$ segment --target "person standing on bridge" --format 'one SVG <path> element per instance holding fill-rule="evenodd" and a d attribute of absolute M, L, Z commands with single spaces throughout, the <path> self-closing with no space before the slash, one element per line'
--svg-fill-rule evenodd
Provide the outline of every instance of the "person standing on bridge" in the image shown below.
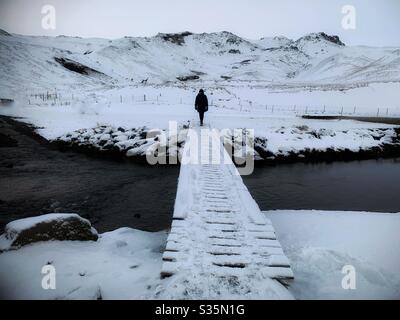
<path fill-rule="evenodd" d="M 207 97 L 204 93 L 204 90 L 202 89 L 201 88 L 195 100 L 195 109 L 198 111 L 200 120 L 200 126 L 203 126 L 204 113 L 208 111 L 208 101 Z"/>

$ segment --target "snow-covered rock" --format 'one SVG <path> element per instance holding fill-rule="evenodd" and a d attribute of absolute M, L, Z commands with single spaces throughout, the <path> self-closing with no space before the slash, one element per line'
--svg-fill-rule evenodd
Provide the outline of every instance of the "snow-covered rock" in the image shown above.
<path fill-rule="evenodd" d="M 71 146 L 76 146 L 80 148 L 87 148 L 101 152 L 113 152 L 130 157 L 144 157 L 151 148 L 165 149 L 165 154 L 167 157 L 171 151 L 174 155 L 179 152 L 184 142 L 186 130 L 182 130 L 178 136 L 174 135 L 167 136 L 166 130 L 150 130 L 145 127 L 128 129 L 121 127 L 117 128 L 103 125 L 95 128 L 85 129 L 80 129 L 71 133 L 66 134 L 54 140 L 53 143 Z"/>
<path fill-rule="evenodd" d="M 328 122 L 332 127 L 317 127 L 311 128 L 305 125 L 295 125 L 281 126 L 269 125 L 256 128 L 254 143 L 254 150 L 250 147 L 256 160 L 276 161 L 297 160 L 301 161 L 314 160 L 328 160 L 341 159 L 344 155 L 347 159 L 362 158 L 375 158 L 389 153 L 393 155 L 400 153 L 400 128 L 383 125 L 379 127 L 359 127 L 343 126 L 336 122 L 336 126 L 332 126 L 332 121 Z M 178 136 L 171 135 L 167 137 L 166 130 L 150 130 L 144 127 L 128 129 L 122 127 L 118 128 L 107 126 L 100 126 L 92 129 L 81 129 L 57 138 L 55 142 L 102 152 L 115 152 L 128 157 L 143 157 L 151 150 L 158 150 L 164 152 L 166 156 L 170 154 L 174 155 L 182 151 L 183 144 L 186 137 L 187 130 L 180 131 Z M 224 140 L 228 147 L 239 151 L 238 142 L 243 143 L 237 138 L 232 140 L 227 135 Z M 242 133 L 245 134 L 246 130 L 242 128 Z M 230 139 L 235 143 L 230 145 Z"/>
<path fill-rule="evenodd" d="M 49 214 L 12 221 L 6 225 L 4 234 L 0 236 L 0 252 L 5 250 L 16 249 L 34 242 L 56 240 L 63 240 L 96 241 L 98 238 L 97 232 L 91 225 L 89 221 L 76 214 L 72 214 L 52 213 L 54 214 Z"/>
<path fill-rule="evenodd" d="M 333 160 L 335 157 L 339 159 L 343 156 L 347 156 L 350 158 L 367 158 L 381 156 L 386 152 L 391 153 L 395 152 L 400 153 L 400 128 L 350 128 L 342 129 L 338 126 L 337 130 L 325 128 L 311 129 L 306 126 L 296 126 L 292 127 L 269 128 L 255 138 L 255 148 L 265 160 L 281 160 L 297 158 L 302 161 L 310 159 L 316 160 L 319 158 L 329 160 Z"/>

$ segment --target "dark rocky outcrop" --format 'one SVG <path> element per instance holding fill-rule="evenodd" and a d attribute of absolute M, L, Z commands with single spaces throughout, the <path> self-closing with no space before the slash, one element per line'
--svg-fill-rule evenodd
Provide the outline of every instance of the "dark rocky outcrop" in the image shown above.
<path fill-rule="evenodd" d="M 253 61 L 251 59 L 247 59 L 242 61 L 239 63 L 242 65 L 247 65 L 251 63 Z"/>
<path fill-rule="evenodd" d="M 300 38 L 295 42 L 298 43 L 305 40 L 306 41 L 324 40 L 335 44 L 341 46 L 345 46 L 345 44 L 341 41 L 339 37 L 335 35 L 327 35 L 327 34 L 323 32 L 318 32 L 320 33 L 312 33 Z"/>
<path fill-rule="evenodd" d="M 183 45 L 185 42 L 185 37 L 188 36 L 192 35 L 192 33 L 187 31 L 185 32 L 179 33 L 175 33 L 159 34 L 159 36 L 164 40 L 173 43 L 177 45 Z"/>
<path fill-rule="evenodd" d="M 233 54 L 240 54 L 241 53 L 240 50 L 236 49 L 230 49 L 228 52 L 228 53 Z"/>
<path fill-rule="evenodd" d="M 6 36 L 11 36 L 11 34 L 2 29 L 0 29 L 0 37 L 1 35 Z"/>
<path fill-rule="evenodd" d="M 322 32 L 318 34 L 320 35 L 320 36 L 326 40 L 330 42 L 334 43 L 338 45 L 342 46 L 346 45 L 339 39 L 339 37 L 335 35 L 331 36 L 326 34 L 327 33 Z"/>
<path fill-rule="evenodd" d="M 242 43 L 243 43 L 243 39 L 236 35 L 232 33 L 228 32 L 222 32 L 222 34 L 227 35 L 228 35 L 228 39 L 227 37 L 226 42 L 228 44 L 234 45 L 238 45 Z"/>
<path fill-rule="evenodd" d="M 0 105 L 9 105 L 13 104 L 14 100 L 13 99 L 5 98 L 0 98 Z"/>
<path fill-rule="evenodd" d="M 88 75 L 95 74 L 102 75 L 104 74 L 100 72 L 89 67 L 72 60 L 66 58 L 58 57 L 54 57 L 55 61 L 57 62 L 67 69 L 74 72 L 84 75 Z"/>
<path fill-rule="evenodd" d="M 180 76 L 176 78 L 180 81 L 184 81 L 183 82 L 185 81 L 198 80 L 200 77 L 197 75 L 190 75 L 186 76 Z"/>

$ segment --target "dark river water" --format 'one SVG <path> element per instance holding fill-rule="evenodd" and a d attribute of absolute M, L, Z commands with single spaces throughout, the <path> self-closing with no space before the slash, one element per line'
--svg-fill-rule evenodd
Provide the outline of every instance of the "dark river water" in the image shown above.
<path fill-rule="evenodd" d="M 33 136 L 30 130 L 23 125 L 0 117 L 0 233 L 6 223 L 20 218 L 53 212 L 74 212 L 89 219 L 99 232 L 109 231 L 124 226 L 151 231 L 165 230 L 170 226 L 176 192 L 179 166 L 162 166 L 156 167 L 119 160 L 107 160 L 70 151 L 63 152 L 53 149 L 44 141 Z M 366 210 L 364 211 L 400 212 L 400 160 L 391 160 L 340 162 L 328 164 L 288 164 L 257 167 L 252 175 L 243 177 L 245 183 L 262 210 L 285 209 Z"/>
<path fill-rule="evenodd" d="M 179 170 L 179 166 L 160 166 L 156 167 L 120 160 L 109 160 L 70 151 L 62 152 L 51 149 L 47 142 L 32 136 L 31 130 L 17 122 L 12 122 L 7 118 L 0 117 L 0 233 L 6 223 L 16 219 L 54 212 L 73 212 L 89 219 L 99 232 L 109 231 L 125 226 L 151 231 L 163 230 L 170 227 Z"/>
<path fill-rule="evenodd" d="M 256 167 L 252 175 L 243 177 L 244 182 L 262 210 L 285 209 L 306 209 L 339 210 L 371 211 L 382 212 L 400 212 L 400 159 L 381 159 L 379 160 L 371 160 L 310 164 L 284 164 L 273 166 Z"/>

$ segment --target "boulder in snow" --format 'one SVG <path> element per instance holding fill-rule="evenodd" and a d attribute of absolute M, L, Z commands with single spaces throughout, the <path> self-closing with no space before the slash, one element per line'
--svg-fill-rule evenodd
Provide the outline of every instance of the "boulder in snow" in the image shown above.
<path fill-rule="evenodd" d="M 97 241 L 98 237 L 97 231 L 92 227 L 90 222 L 76 214 L 57 214 L 53 213 L 34 217 L 16 220 L 11 222 L 6 225 L 4 234 L 0 236 L 0 252 L 5 250 L 16 249 L 35 242 L 43 241 L 58 240 Z"/>

